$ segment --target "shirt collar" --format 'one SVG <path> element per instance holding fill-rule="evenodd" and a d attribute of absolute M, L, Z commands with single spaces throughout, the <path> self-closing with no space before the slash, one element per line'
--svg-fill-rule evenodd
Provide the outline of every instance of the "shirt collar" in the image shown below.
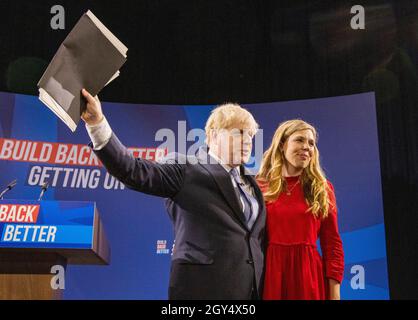
<path fill-rule="evenodd" d="M 220 164 L 229 174 L 231 170 L 236 170 L 238 173 L 239 176 L 240 174 L 239 166 L 233 168 L 230 166 L 226 164 L 222 163 L 221 159 L 217 156 L 209 149 L 208 154 L 210 156 L 215 159 L 218 163 L 219 164 Z"/>

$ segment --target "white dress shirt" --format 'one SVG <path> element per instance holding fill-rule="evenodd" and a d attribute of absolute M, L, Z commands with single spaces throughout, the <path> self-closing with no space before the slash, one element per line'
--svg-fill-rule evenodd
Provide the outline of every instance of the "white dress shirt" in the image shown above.
<path fill-rule="evenodd" d="M 90 125 L 86 124 L 85 123 L 87 131 L 93 144 L 93 149 L 96 150 L 100 150 L 107 144 L 110 139 L 112 134 L 112 130 L 106 118 L 104 116 L 102 120 L 99 124 L 94 125 Z"/>

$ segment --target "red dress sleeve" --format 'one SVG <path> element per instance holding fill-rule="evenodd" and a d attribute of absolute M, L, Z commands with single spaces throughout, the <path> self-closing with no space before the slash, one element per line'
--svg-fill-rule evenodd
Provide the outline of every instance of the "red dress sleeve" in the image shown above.
<path fill-rule="evenodd" d="M 330 202 L 329 213 L 327 217 L 321 221 L 320 234 L 320 242 L 324 265 L 325 277 L 333 279 L 341 283 L 343 278 L 344 270 L 344 255 L 342 243 L 338 229 L 336 199 L 333 186 L 329 181 L 328 183 L 331 190 L 329 191 Z"/>

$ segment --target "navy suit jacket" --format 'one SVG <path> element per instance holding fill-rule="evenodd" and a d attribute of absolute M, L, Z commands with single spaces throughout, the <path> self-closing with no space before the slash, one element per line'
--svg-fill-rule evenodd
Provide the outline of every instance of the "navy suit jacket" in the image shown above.
<path fill-rule="evenodd" d="M 175 246 L 172 257 L 169 288 L 169 299 L 250 299 L 256 295 L 260 296 L 262 291 L 265 243 L 265 229 L 266 213 L 262 194 L 254 178 L 247 174 L 247 178 L 253 187 L 260 206 L 258 217 L 250 231 L 247 227 L 240 203 L 238 194 L 232 183 L 230 176 L 220 164 L 210 164 L 207 150 L 201 148 L 193 158 L 177 154 L 166 158 L 164 164 L 133 157 L 113 133 L 111 138 L 104 148 L 95 152 L 110 174 L 122 182 L 129 188 L 152 195 L 167 198 L 166 207 L 174 226 Z"/>

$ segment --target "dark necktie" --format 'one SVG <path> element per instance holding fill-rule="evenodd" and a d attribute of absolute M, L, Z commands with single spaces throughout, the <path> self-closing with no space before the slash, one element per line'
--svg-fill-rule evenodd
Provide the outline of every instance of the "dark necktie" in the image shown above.
<path fill-rule="evenodd" d="M 248 228 L 251 229 L 257 217 L 259 205 L 258 204 L 257 199 L 245 190 L 244 185 L 236 169 L 231 169 L 230 173 L 234 179 L 237 184 L 237 186 L 241 198 L 244 203 L 244 208 L 243 212 L 245 217 Z"/>

